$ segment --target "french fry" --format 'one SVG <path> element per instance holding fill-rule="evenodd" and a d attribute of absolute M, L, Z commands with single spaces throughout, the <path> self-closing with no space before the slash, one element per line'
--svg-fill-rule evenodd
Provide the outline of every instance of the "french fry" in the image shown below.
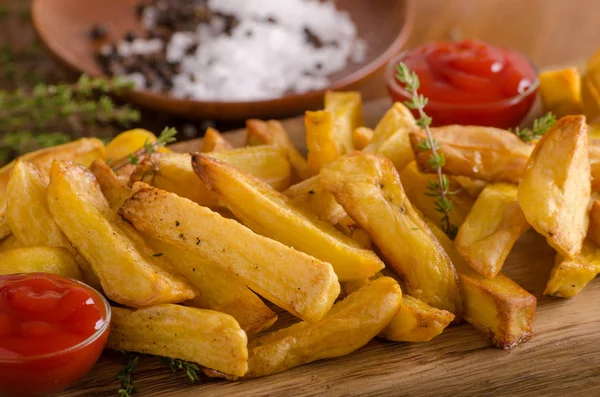
<path fill-rule="evenodd" d="M 334 123 L 332 113 L 328 111 L 306 111 L 305 116 L 306 142 L 308 151 L 307 160 L 308 171 L 309 175 L 316 175 L 324 165 L 334 160 L 342 154 L 341 149 L 337 147 L 334 135 Z"/>
<path fill-rule="evenodd" d="M 334 123 L 334 137 L 337 148 L 341 148 L 341 154 L 353 151 L 352 135 L 354 130 L 358 127 L 364 125 L 364 121 L 362 107 L 362 102 L 360 93 L 356 91 L 349 91 L 343 92 L 337 91 L 327 91 L 324 96 L 324 110 L 332 112 Z"/>
<path fill-rule="evenodd" d="M 402 299 L 402 293 L 396 281 L 388 277 L 382 277 L 353 293 L 337 304 L 317 323 L 302 322 L 250 341 L 249 345 L 248 370 L 244 378 L 253 378 L 278 373 L 290 368 L 322 359 L 337 357 L 349 354 L 366 344 L 382 330 L 398 312 Z"/>
<path fill-rule="evenodd" d="M 589 215 L 589 226 L 587 236 L 589 239 L 597 245 L 600 245 L 600 200 L 594 200 L 592 203 Z"/>
<path fill-rule="evenodd" d="M 600 142 L 597 138 L 595 139 L 591 139 L 592 137 L 590 134 L 589 151 L 590 171 L 591 175 L 592 191 L 596 192 L 600 192 Z"/>
<path fill-rule="evenodd" d="M 295 249 L 308 254 L 332 265 L 340 281 L 344 281 L 371 276 L 383 268 L 384 264 L 373 252 L 363 248 L 355 241 L 337 230 L 331 225 L 309 212 L 296 207 L 289 198 L 273 189 L 263 182 L 239 171 L 234 167 L 204 155 L 194 154 L 192 158 L 193 168 L 206 185 L 219 196 L 219 200 L 244 224 L 259 234 L 271 238 Z"/>
<path fill-rule="evenodd" d="M 148 243 L 171 264 L 174 270 L 183 275 L 194 287 L 198 292 L 198 296 L 190 301 L 185 302 L 186 305 L 204 309 L 214 310 L 228 314 L 234 317 L 244 331 L 249 335 L 254 335 L 270 327 L 277 319 L 277 315 L 265 305 L 263 301 L 234 276 L 223 270 L 209 261 L 192 252 L 181 249 L 153 238 L 147 237 Z"/>
<path fill-rule="evenodd" d="M 246 373 L 248 366 L 247 336 L 232 316 L 223 313 L 172 304 L 162 304 L 142 309 L 134 310 L 112 306 L 112 317 L 107 347 L 114 350 L 135 352 L 175 358 L 196 363 L 203 366 L 237 376 L 242 376 Z"/>
<path fill-rule="evenodd" d="M 140 180 L 163 190 L 170 191 L 204 206 L 215 207 L 219 205 L 216 195 L 208 190 L 195 174 L 191 165 L 191 155 L 186 153 L 170 153 L 166 154 L 153 154 L 145 157 L 136 168 L 131 176 L 130 185 Z M 256 146 L 209 153 L 210 156 L 233 165 L 241 170 L 259 178 L 268 183 L 278 190 L 284 190 L 289 187 L 290 177 L 290 166 L 284 149 L 268 146 Z"/>
<path fill-rule="evenodd" d="M 592 69 L 589 69 L 582 78 L 582 82 L 581 93 L 583 102 L 584 114 L 588 120 L 593 121 L 597 119 L 600 115 L 600 68 L 596 67 Z"/>
<path fill-rule="evenodd" d="M 220 132 L 210 126 L 206 131 L 202 141 L 200 152 L 216 152 L 224 150 L 233 149 L 233 146 L 227 140 L 224 136 L 219 133 Z"/>
<path fill-rule="evenodd" d="M 443 172 L 448 175 L 466 176 L 491 182 L 505 182 L 517 184 L 523 174 L 527 161 L 534 147 L 524 142 L 510 131 L 489 127 L 450 125 L 431 129 L 432 137 L 441 145 L 437 152 L 444 155 L 445 161 Z M 426 136 L 424 131 L 417 129 L 410 132 L 410 141 L 417 164 L 421 171 L 427 173 L 434 173 L 429 161 L 432 151 L 419 149 L 419 144 L 425 140 Z"/>
<path fill-rule="evenodd" d="M 256 144 L 271 145 L 283 148 L 287 150 L 289 161 L 296 180 L 306 180 L 309 176 L 307 160 L 300 154 L 292 142 L 289 136 L 279 121 L 274 120 L 264 121 L 255 119 L 251 119 L 246 121 L 247 133 L 247 144 Z"/>
<path fill-rule="evenodd" d="M 535 297 L 503 274 L 499 273 L 493 278 L 487 278 L 479 274 L 468 265 L 455 248 L 453 243 L 444 232 L 433 223 L 428 222 L 429 227 L 451 259 L 458 272 L 464 296 L 463 316 L 465 320 L 489 338 L 494 346 L 507 350 L 533 337 L 533 329 L 532 325 L 535 314 L 537 301 Z"/>
<path fill-rule="evenodd" d="M 529 160 L 518 189 L 518 201 L 528 222 L 541 234 L 546 237 L 548 243 L 562 255 L 570 257 L 578 256 L 588 229 L 589 220 L 588 215 L 591 193 L 587 129 L 584 116 L 567 116 L 557 121 L 542 137 L 536 146 Z"/>
<path fill-rule="evenodd" d="M 83 276 L 73 256 L 65 248 L 55 248 L 40 246 L 35 247 L 27 247 L 17 248 L 0 253 L 0 275 L 23 273 L 35 273 L 40 272 L 56 274 L 66 277 L 78 280 L 83 281 Z"/>
<path fill-rule="evenodd" d="M 407 196 L 412 204 L 423 213 L 424 216 L 434 222 L 441 227 L 441 214 L 436 210 L 435 199 L 428 195 L 430 192 L 427 187 L 430 181 L 437 181 L 437 175 L 420 173 L 414 160 L 406 166 L 403 170 L 399 171 L 399 176 Z M 449 214 L 451 223 L 458 226 L 462 224 L 469 213 L 475 201 L 472 197 L 462 190 L 452 177 L 448 177 L 449 183 L 449 190 L 457 193 L 452 196 L 453 207 Z"/>
<path fill-rule="evenodd" d="M 288 247 L 278 242 L 256 234 L 249 229 L 235 221 L 225 218 L 205 207 L 199 206 L 191 201 L 168 192 L 137 182 L 133 188 L 133 193 L 120 210 L 120 214 L 143 233 L 162 241 L 193 252 L 239 278 L 255 292 L 282 308 L 299 317 L 308 321 L 318 321 L 329 310 L 340 291 L 339 283 L 331 265 Z"/>
<path fill-rule="evenodd" d="M 462 301 L 457 275 L 451 261 L 407 198 L 397 173 L 392 163 L 386 158 L 371 154 L 355 152 L 340 158 L 323 169 L 320 175 L 321 181 L 344 208 L 350 217 L 366 231 L 400 277 L 407 293 L 435 307 L 449 311 L 460 317 Z"/>
<path fill-rule="evenodd" d="M 90 170 L 94 175 L 103 194 L 106 198 L 110 207 L 114 210 L 118 210 L 129 196 L 130 194 L 130 189 L 125 184 L 103 160 L 95 160 L 90 167 Z"/>
<path fill-rule="evenodd" d="M 391 341 L 408 342 L 426 342 L 441 334 L 444 329 L 454 320 L 455 315 L 445 310 L 438 309 L 428 305 L 422 301 L 411 296 L 404 294 L 402 300 L 399 311 L 379 335 L 381 337 Z"/>
<path fill-rule="evenodd" d="M 372 142 L 364 148 L 364 151 L 380 154 L 385 156 L 392 161 L 398 172 L 404 169 L 408 163 L 414 160 L 409 137 L 409 132 L 416 128 L 416 122 L 412 114 L 407 107 L 400 103 L 395 103 L 391 109 L 387 112 L 375 128 Z"/>
<path fill-rule="evenodd" d="M 371 141 L 374 135 L 374 131 L 367 127 L 361 126 L 354 129 L 352 136 L 353 145 L 356 150 L 361 150 L 365 148 Z"/>
<path fill-rule="evenodd" d="M 573 297 L 577 294 L 592 280 L 600 273 L 600 247 L 591 241 L 586 239 L 583 244 L 580 254 L 574 258 L 570 258 L 557 254 L 555 258 L 555 265 L 550 275 L 544 294 L 558 297 L 567 298 Z"/>
<path fill-rule="evenodd" d="M 5 199 L 7 204 L 6 219 L 11 228 L 13 234 L 23 247 L 36 246 L 59 247 L 67 249 L 74 257 L 84 273 L 86 281 L 96 288 L 100 287 L 99 279 L 88 263 L 78 252 L 56 224 L 49 210 L 47 199 L 47 187 L 36 167 L 31 163 L 20 160 L 17 160 L 12 168 L 7 186 Z"/>
<path fill-rule="evenodd" d="M 517 186 L 503 183 L 489 184 L 479 196 L 469 214 L 460 228 L 454 243 L 457 250 L 470 265 L 481 274 L 489 278 L 495 277 L 500 271 L 514 244 L 530 227 L 517 201 Z"/>
<path fill-rule="evenodd" d="M 295 206 L 314 213 L 320 219 L 334 225 L 340 222 L 347 215 L 342 206 L 338 204 L 333 195 L 326 190 L 319 182 L 319 176 L 314 176 L 290 187 L 286 190 L 283 193 L 292 200 Z"/>
<path fill-rule="evenodd" d="M 71 242 L 89 263 L 99 278 L 105 294 L 114 301 L 132 307 L 140 307 L 163 303 L 179 302 L 193 298 L 196 292 L 185 281 L 168 270 L 160 267 L 157 259 L 151 255 L 145 255 L 137 250 L 134 243 L 117 224 L 108 204 L 91 172 L 79 166 L 66 162 L 55 162 L 52 167 L 48 192 L 48 201 L 49 209 L 56 223 Z"/>
<path fill-rule="evenodd" d="M 454 176 L 452 179 L 470 196 L 475 199 L 476 199 L 483 190 L 488 184 L 489 182 L 478 179 L 462 176 Z"/>
<path fill-rule="evenodd" d="M 39 171 L 45 183 L 47 182 L 50 169 L 53 160 L 59 160 L 72 161 L 80 165 L 88 166 L 91 162 L 97 158 L 105 158 L 106 154 L 104 144 L 99 139 L 93 138 L 83 138 L 72 142 L 43 149 L 25 154 L 21 156 L 16 160 L 6 165 L 0 169 L 0 240 L 10 235 L 11 231 L 5 217 L 6 205 L 5 197 L 8 182 L 11 171 L 17 160 L 27 161 L 33 163 Z"/>
<path fill-rule="evenodd" d="M 130 154 L 144 147 L 144 144 L 155 142 L 157 138 L 152 132 L 139 128 L 126 131 L 119 134 L 110 141 L 106 146 L 106 158 L 114 161 L 126 157 Z M 158 152 L 170 152 L 169 148 L 163 147 L 157 148 Z"/>
<path fill-rule="evenodd" d="M 14 235 L 10 234 L 9 236 L 5 238 L 0 241 L 0 253 L 8 251 L 14 249 L 18 248 L 22 248 L 23 246 L 20 242 Z"/>
<path fill-rule="evenodd" d="M 581 114 L 583 110 L 583 106 L 581 94 L 581 77 L 576 67 L 570 67 L 565 69 L 544 71 L 539 74 L 540 85 L 539 90 L 543 108 L 545 112 L 550 111 L 557 117 L 562 117 L 568 115 Z"/>

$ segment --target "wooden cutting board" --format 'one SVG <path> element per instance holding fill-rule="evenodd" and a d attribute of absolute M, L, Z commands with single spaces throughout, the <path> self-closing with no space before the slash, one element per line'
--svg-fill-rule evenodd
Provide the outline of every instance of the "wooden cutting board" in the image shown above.
<path fill-rule="evenodd" d="M 506 274 L 538 298 L 538 307 L 534 325 L 535 335 L 533 339 L 509 352 L 494 349 L 483 336 L 468 324 L 452 327 L 444 331 L 442 335 L 427 343 L 393 343 L 377 339 L 349 356 L 317 362 L 261 379 L 233 382 L 203 377 L 192 386 L 182 374 L 175 376 L 155 357 L 142 356 L 135 377 L 140 396 L 243 396 L 247 397 L 270 396 L 339 396 L 362 395 L 398 396 L 553 396 L 600 395 L 600 309 L 600 282 L 594 280 L 577 296 L 568 300 L 542 296 L 553 262 L 554 252 L 537 233 L 530 231 L 519 240 L 508 259 L 504 268 Z M 122 367 L 121 354 L 107 351 L 89 374 L 75 386 L 59 395 L 64 397 L 87 396 L 116 396 L 119 384 L 115 377 Z M 373 126 L 391 104 L 386 99 L 366 104 L 364 110 L 367 125 Z M 302 117 L 285 121 L 285 125 L 299 147 L 304 148 L 304 130 Z M 175 150 L 188 151 L 198 149 L 197 140 L 174 145 Z M 243 130 L 227 135 L 237 145 L 243 144 Z"/>

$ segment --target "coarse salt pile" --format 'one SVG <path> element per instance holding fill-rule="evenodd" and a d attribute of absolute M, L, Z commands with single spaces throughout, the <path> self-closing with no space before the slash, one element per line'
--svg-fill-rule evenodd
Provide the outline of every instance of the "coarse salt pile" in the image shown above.
<path fill-rule="evenodd" d="M 300 93 L 327 87 L 330 83 L 328 76 L 345 68 L 348 62 L 360 62 L 364 60 L 366 45 L 357 35 L 357 29 L 347 12 L 337 10 L 333 1 L 301 0 L 207 0 L 207 6 L 213 16 L 207 21 L 196 25 L 195 30 L 179 31 L 177 26 L 166 44 L 159 38 L 144 39 L 139 37 L 129 42 L 120 42 L 117 47 L 120 56 L 127 57 L 161 51 L 168 65 L 176 65 L 168 76 L 170 81 L 159 80 L 149 83 L 144 74 L 134 69 L 120 73 L 134 81 L 138 88 L 161 92 L 168 92 L 175 97 L 217 101 L 248 101 L 278 98 L 289 92 Z M 150 6 L 143 10 L 142 21 L 150 31 L 155 26 L 160 9 Z"/>

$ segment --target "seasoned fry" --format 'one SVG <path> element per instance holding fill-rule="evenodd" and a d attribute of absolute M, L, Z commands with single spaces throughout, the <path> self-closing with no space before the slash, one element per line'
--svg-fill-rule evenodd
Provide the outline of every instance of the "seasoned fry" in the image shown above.
<path fill-rule="evenodd" d="M 375 129 L 372 142 L 363 150 L 367 152 L 371 152 L 383 155 L 392 161 L 398 172 L 404 169 L 414 158 L 409 138 L 409 132 L 417 128 L 416 122 L 412 114 L 408 108 L 400 103 L 395 103 L 391 109 L 386 113 Z"/>
<path fill-rule="evenodd" d="M 522 209 L 528 222 L 541 234 L 546 237 L 548 243 L 562 255 L 570 257 L 578 256 L 588 228 L 588 212 L 591 194 L 587 128 L 584 116 L 567 116 L 559 120 L 542 136 L 530 158 L 518 189 L 518 202 Z"/>
<path fill-rule="evenodd" d="M 114 350 L 129 351 L 181 359 L 232 375 L 242 376 L 246 373 L 248 366 L 247 336 L 232 316 L 223 313 L 172 304 L 162 304 L 142 309 L 134 310 L 112 306 L 112 317 L 107 347 Z"/>
<path fill-rule="evenodd" d="M 333 195 L 326 190 L 319 181 L 319 176 L 314 176 L 299 183 L 292 186 L 283 192 L 288 197 L 291 199 L 295 206 L 311 212 L 318 216 L 322 220 L 334 225 L 340 222 L 347 215 L 342 206 L 338 204 Z"/>
<path fill-rule="evenodd" d="M 111 168 L 102 160 L 95 160 L 90 167 L 90 171 L 94 174 L 102 192 L 106 198 L 111 209 L 117 209 L 121 207 L 130 194 L 129 188 L 122 182 Z"/>
<path fill-rule="evenodd" d="M 323 169 L 320 175 L 323 185 L 327 187 L 346 211 L 368 234 L 400 277 L 406 292 L 435 307 L 450 311 L 459 317 L 462 304 L 461 294 L 456 273 L 449 258 L 419 215 L 413 208 L 404 191 L 397 173 L 391 162 L 383 157 L 370 154 L 357 152 L 341 157 Z"/>
<path fill-rule="evenodd" d="M 339 283 L 331 265 L 288 247 L 278 242 L 256 234 L 249 229 L 235 221 L 225 218 L 205 207 L 200 206 L 186 199 L 141 183 L 135 183 L 132 196 L 121 209 L 120 214 L 143 233 L 180 248 L 194 252 L 244 281 L 253 290 L 270 301 L 297 316 L 308 321 L 317 321 L 329 310 L 340 291 Z"/>
<path fill-rule="evenodd" d="M 402 293 L 396 281 L 388 277 L 382 277 L 353 293 L 340 302 L 335 304 L 329 313 L 316 323 L 302 322 L 250 341 L 249 346 L 248 371 L 244 378 L 260 377 L 281 372 L 287 369 L 318 360 L 346 355 L 365 345 L 384 328 L 398 311 L 402 300 Z"/>
<path fill-rule="evenodd" d="M 221 133 L 215 129 L 210 126 L 206 131 L 202 141 L 200 152 L 216 152 L 224 150 L 233 149 L 233 147 Z"/>
<path fill-rule="evenodd" d="M 111 299 L 119 303 L 133 307 L 140 307 L 163 303 L 178 302 L 193 298 L 196 292 L 183 280 L 166 269 L 161 268 L 158 263 L 158 258 L 140 252 L 136 249 L 136 245 L 115 222 L 119 219 L 113 219 L 108 205 L 93 175 L 82 167 L 66 162 L 55 162 L 52 167 L 48 195 L 49 210 L 58 226 L 86 260 L 91 264 L 92 268 L 99 278 L 105 294 Z"/>
<path fill-rule="evenodd" d="M 374 131 L 367 127 L 361 126 L 354 129 L 352 136 L 353 145 L 356 150 L 361 150 L 365 148 L 371 141 L 374 135 Z"/>
<path fill-rule="evenodd" d="M 444 155 L 445 161 L 443 172 L 448 175 L 466 176 L 493 182 L 505 182 L 517 184 L 522 175 L 529 157 L 534 147 L 522 141 L 516 135 L 509 131 L 490 127 L 450 125 L 431 129 L 432 136 L 440 145 L 438 152 Z M 417 129 L 410 132 L 410 140 L 417 165 L 422 172 L 430 173 L 434 172 L 429 163 L 431 151 L 419 149 L 418 145 L 425 139 L 425 132 Z"/>
<path fill-rule="evenodd" d="M 7 221 L 11 228 L 13 234 L 22 246 L 36 246 L 59 247 L 67 249 L 74 257 L 84 273 L 86 281 L 96 288 L 100 287 L 99 280 L 87 261 L 82 257 L 63 233 L 53 219 L 48 206 L 46 184 L 35 166 L 31 163 L 17 160 L 10 174 L 5 197 L 7 205 L 6 216 Z"/>
<path fill-rule="evenodd" d="M 209 189 L 217 193 L 221 202 L 244 224 L 259 234 L 271 238 L 295 249 L 306 253 L 332 265 L 340 282 L 371 276 L 383 268 L 384 264 L 373 252 L 363 248 L 351 238 L 336 230 L 333 226 L 307 211 L 303 211 L 294 205 L 291 200 L 261 181 L 237 170 L 233 167 L 207 156 L 196 154 L 192 156 L 193 168 Z"/>
<path fill-rule="evenodd" d="M 455 316 L 450 312 L 432 307 L 420 300 L 408 295 L 404 294 L 402 299 L 402 303 L 399 311 L 379 335 L 381 337 L 391 341 L 408 342 L 426 342 L 441 334 L 444 329 L 454 320 Z"/>
<path fill-rule="evenodd" d="M 517 186 L 503 183 L 489 184 L 480 195 L 466 219 L 460 228 L 455 240 L 455 247 L 465 260 L 476 270 L 481 274 L 489 278 L 495 277 L 500 271 L 514 244 L 530 227 L 517 201 Z"/>
<path fill-rule="evenodd" d="M 208 190 L 195 174 L 191 165 L 191 155 L 186 153 L 171 153 L 167 154 L 153 154 L 144 158 L 137 167 L 131 176 L 130 185 L 139 180 L 161 189 L 169 191 L 205 206 L 214 207 L 219 205 L 216 195 Z M 210 156 L 233 165 L 241 170 L 259 178 L 266 182 L 278 190 L 283 190 L 289 187 L 290 177 L 290 166 L 284 149 L 268 146 L 255 146 L 216 152 L 210 152 Z"/>
<path fill-rule="evenodd" d="M 543 108 L 545 112 L 550 111 L 557 117 L 562 117 L 568 115 L 581 114 L 583 110 L 583 106 L 581 94 L 581 77 L 576 67 L 570 67 L 565 69 L 544 71 L 539 74 L 540 85 L 539 88 Z"/>
<path fill-rule="evenodd" d="M 533 337 L 533 329 L 532 324 L 536 309 L 536 298 L 500 272 L 495 278 L 486 278 L 475 271 L 466 263 L 455 248 L 453 243 L 444 232 L 433 223 L 427 222 L 431 230 L 450 257 L 458 272 L 464 296 L 464 319 L 490 339 L 494 346 L 507 350 Z"/>
<path fill-rule="evenodd" d="M 148 243 L 171 264 L 174 269 L 185 277 L 198 290 L 198 296 L 192 300 L 185 302 L 186 305 L 204 309 L 219 311 L 233 316 L 248 335 L 253 335 L 270 327 L 277 319 L 277 315 L 264 304 L 262 300 L 235 277 L 209 261 L 192 252 L 181 249 L 153 238 L 147 237 Z"/>
<path fill-rule="evenodd" d="M 591 241 L 586 239 L 583 244 L 580 254 L 574 258 L 569 258 L 557 254 L 555 258 L 555 264 L 543 294 L 566 298 L 572 297 L 579 293 L 584 287 L 600 273 L 600 247 Z"/>
<path fill-rule="evenodd" d="M 126 131 L 119 134 L 110 141 L 106 146 L 106 158 L 114 161 L 126 157 L 131 153 L 136 151 L 144 147 L 144 144 L 154 142 L 158 139 L 152 132 L 139 128 Z M 161 147 L 157 149 L 160 152 L 171 152 L 167 147 Z"/>
<path fill-rule="evenodd" d="M 255 119 L 251 119 L 246 121 L 247 133 L 247 144 L 255 144 L 272 145 L 286 149 L 289 161 L 296 180 L 303 180 L 309 178 L 308 165 L 306 159 L 300 154 L 292 142 L 289 136 L 279 121 L 275 120 L 264 121 Z"/>
<path fill-rule="evenodd" d="M 427 188 L 429 181 L 437 181 L 437 176 L 430 174 L 420 173 L 414 160 L 406 166 L 399 174 L 404 190 L 410 201 L 427 218 L 433 221 L 441 228 L 441 214 L 436 210 L 435 199 L 427 194 L 431 192 Z M 472 197 L 462 190 L 452 177 L 448 177 L 450 185 L 450 191 L 458 192 L 452 198 L 453 207 L 449 214 L 451 223 L 458 226 L 462 224 L 469 213 L 475 201 Z"/>
<path fill-rule="evenodd" d="M 36 247 L 24 247 L 14 249 L 0 253 L 0 275 L 41 272 L 57 274 L 66 277 L 83 281 L 82 274 L 72 255 L 65 248 L 55 248 L 40 246 Z"/>

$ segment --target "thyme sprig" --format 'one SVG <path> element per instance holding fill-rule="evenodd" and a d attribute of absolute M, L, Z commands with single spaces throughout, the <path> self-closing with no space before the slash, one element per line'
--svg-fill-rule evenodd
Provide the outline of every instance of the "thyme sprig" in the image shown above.
<path fill-rule="evenodd" d="M 181 371 L 185 372 L 186 375 L 192 384 L 199 379 L 198 374 L 200 370 L 199 366 L 197 364 L 181 360 L 182 359 L 175 359 L 167 357 L 162 357 L 161 360 L 168 365 L 171 370 L 174 374 Z"/>
<path fill-rule="evenodd" d="M 163 147 L 170 143 L 176 141 L 177 130 L 174 128 L 166 127 L 155 141 L 151 142 L 147 139 L 142 147 L 136 151 L 131 153 L 126 157 L 115 161 L 111 166 L 115 171 L 120 169 L 129 164 L 138 165 L 142 155 L 155 153 L 160 147 Z"/>
<path fill-rule="evenodd" d="M 417 125 L 426 132 L 426 139 L 418 144 L 419 149 L 425 151 L 431 151 L 431 156 L 429 162 L 432 169 L 436 171 L 437 175 L 437 180 L 430 180 L 427 185 L 427 195 L 435 198 L 435 209 L 442 214 L 441 224 L 444 231 L 450 238 L 454 239 L 458 231 L 458 227 L 451 222 L 449 215 L 453 207 L 453 204 L 449 197 L 457 193 L 451 191 L 447 177 L 443 174 L 442 169 L 445 163 L 445 158 L 443 153 L 439 153 L 440 144 L 433 138 L 430 129 L 432 119 L 426 114 L 424 109 L 428 102 L 427 98 L 418 93 L 420 85 L 420 81 L 416 73 L 411 71 L 405 64 L 401 62 L 396 66 L 396 78 L 403 84 L 405 89 L 412 99 L 403 103 L 408 107 L 417 111 L 419 117 L 416 121 Z"/>
<path fill-rule="evenodd" d="M 129 353 L 124 353 L 123 355 L 125 362 L 123 369 L 117 374 L 117 378 L 121 383 L 120 389 L 118 391 L 118 397 L 130 397 L 138 392 L 134 382 L 133 374 L 139 363 L 139 356 L 133 356 Z"/>
<path fill-rule="evenodd" d="M 539 139 L 549 130 L 556 121 L 555 116 L 550 112 L 546 113 L 546 114 L 535 120 L 534 120 L 532 128 L 524 128 L 522 129 L 518 127 L 511 131 L 515 133 L 515 135 L 525 142 L 527 142 Z"/>

